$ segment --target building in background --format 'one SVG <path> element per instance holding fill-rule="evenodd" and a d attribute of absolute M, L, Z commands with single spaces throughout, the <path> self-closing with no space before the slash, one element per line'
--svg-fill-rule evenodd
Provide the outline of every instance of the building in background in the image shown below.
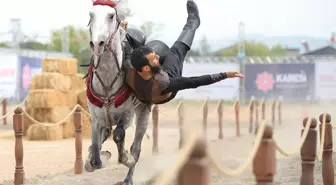
<path fill-rule="evenodd" d="M 49 57 L 66 58 L 73 57 L 71 53 L 65 53 L 48 51 L 44 51 L 24 49 L 17 50 L 19 49 L 0 48 L 0 98 L 7 98 L 12 101 L 19 102 L 23 100 L 27 95 L 30 88 L 30 84 L 32 76 L 36 73 L 41 72 L 42 62 L 43 58 Z"/>

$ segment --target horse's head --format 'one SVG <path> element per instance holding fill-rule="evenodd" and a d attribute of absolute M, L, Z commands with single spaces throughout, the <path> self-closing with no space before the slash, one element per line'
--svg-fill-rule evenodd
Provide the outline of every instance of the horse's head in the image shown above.
<path fill-rule="evenodd" d="M 113 39 L 121 39 L 119 29 L 120 22 L 128 16 L 129 16 L 130 12 L 126 5 L 127 0 L 121 0 L 116 2 L 109 0 L 92 0 L 93 6 L 90 12 L 90 19 L 89 23 L 90 37 L 91 38 L 90 45 L 93 50 L 95 55 L 98 55 L 102 53 L 107 45 L 110 44 Z"/>

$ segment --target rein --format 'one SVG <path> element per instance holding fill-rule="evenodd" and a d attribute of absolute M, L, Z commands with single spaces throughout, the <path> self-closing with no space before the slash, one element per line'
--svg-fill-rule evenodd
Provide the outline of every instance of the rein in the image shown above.
<path fill-rule="evenodd" d="M 111 44 L 112 41 L 117 32 L 119 31 L 120 21 L 119 22 L 117 11 L 115 10 L 117 18 L 116 16 L 117 25 L 116 28 L 112 33 L 107 40 L 108 41 L 106 45 L 104 46 L 104 50 L 103 54 L 97 56 L 98 58 L 97 65 L 95 66 L 93 61 L 92 61 L 94 57 L 91 58 L 91 62 L 92 68 L 93 66 L 92 72 L 97 78 L 103 88 L 104 94 L 104 96 L 98 97 L 96 97 L 102 99 L 103 103 L 108 111 L 111 104 L 110 99 L 111 99 L 108 95 L 109 91 L 111 91 L 112 90 L 114 85 L 122 73 L 121 67 L 120 67 L 116 52 L 112 49 Z M 97 71 L 97 70 L 102 59 L 102 58 L 107 50 L 108 51 L 111 52 L 117 65 L 118 72 L 116 76 L 114 78 L 109 86 L 106 86 L 105 84 L 99 75 Z M 116 95 L 123 87 L 122 85 L 116 92 L 111 95 L 112 97 Z M 91 84 L 92 86 L 93 75 L 91 79 Z"/>

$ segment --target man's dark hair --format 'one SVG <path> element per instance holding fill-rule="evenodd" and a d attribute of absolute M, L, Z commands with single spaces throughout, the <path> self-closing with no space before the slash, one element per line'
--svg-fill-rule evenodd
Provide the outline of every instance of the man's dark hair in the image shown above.
<path fill-rule="evenodd" d="M 138 71 L 140 72 L 142 71 L 142 67 L 149 65 L 148 59 L 145 57 L 149 54 L 153 52 L 152 48 L 144 46 L 141 46 L 141 47 L 134 49 L 131 55 L 131 63 L 134 68 Z"/>

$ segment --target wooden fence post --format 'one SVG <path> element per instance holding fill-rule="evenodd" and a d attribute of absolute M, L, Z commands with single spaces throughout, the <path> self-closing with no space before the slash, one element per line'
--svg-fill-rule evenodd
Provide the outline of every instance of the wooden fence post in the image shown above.
<path fill-rule="evenodd" d="M 74 167 L 74 174 L 82 174 L 83 172 L 83 168 L 82 149 L 82 111 L 81 107 L 77 107 L 74 114 L 75 133 L 75 145 L 76 157 Z"/>
<path fill-rule="evenodd" d="M 274 129 L 275 126 L 275 116 L 276 104 L 276 100 L 273 100 L 272 103 L 271 113 L 272 125 Z"/>
<path fill-rule="evenodd" d="M 302 168 L 300 181 L 300 185 L 314 185 L 314 169 L 316 156 L 317 144 L 317 130 L 316 132 L 317 120 L 314 118 L 312 118 L 311 121 L 310 129 L 309 129 L 307 137 L 302 146 L 300 151 L 301 157 L 301 164 Z M 304 118 L 303 121 L 303 128 L 301 132 L 301 137 L 307 124 L 308 118 Z"/>
<path fill-rule="evenodd" d="M 204 136 L 207 137 L 207 129 L 208 113 L 208 99 L 204 102 L 203 109 L 203 128 Z"/>
<path fill-rule="evenodd" d="M 282 97 L 279 97 L 278 104 L 278 117 L 279 125 L 283 124 L 282 123 Z"/>
<path fill-rule="evenodd" d="M 323 146 L 319 146 L 324 148 L 323 149 L 322 166 L 322 170 L 323 184 L 326 185 L 334 185 L 334 170 L 332 157 L 333 149 L 333 140 L 332 131 L 331 116 L 330 114 L 326 114 L 325 132 L 325 136 Z M 323 117 L 324 113 L 319 116 L 319 120 L 321 123 L 319 127 L 320 133 L 323 133 L 322 132 L 322 127 Z M 320 140 L 322 139 L 320 134 Z"/>
<path fill-rule="evenodd" d="M 276 146 L 273 140 L 273 131 L 271 126 L 270 125 L 266 125 L 262 139 L 259 148 L 253 161 L 253 171 L 255 175 L 257 185 L 265 185 L 265 184 L 269 185 L 273 183 L 274 177 L 276 170 Z"/>
<path fill-rule="evenodd" d="M 238 100 L 237 100 L 234 105 L 235 113 L 236 130 L 236 136 L 239 137 L 241 135 L 240 130 L 240 105 Z"/>
<path fill-rule="evenodd" d="M 24 185 L 25 175 L 23 164 L 23 158 L 24 154 L 23 147 L 23 123 L 24 125 L 23 118 L 23 112 L 21 107 L 19 107 L 15 109 L 13 117 L 13 128 L 15 136 L 15 161 L 16 163 L 14 177 L 14 184 L 17 185 Z"/>
<path fill-rule="evenodd" d="M 253 112 L 255 108 L 255 99 L 251 99 L 251 104 L 249 108 L 249 133 L 252 133 L 253 131 L 253 114 L 254 116 Z"/>
<path fill-rule="evenodd" d="M 261 108 L 262 120 L 265 120 L 266 118 L 266 103 L 265 99 L 263 99 L 261 104 Z"/>
<path fill-rule="evenodd" d="M 223 138 L 223 100 L 220 100 L 220 101 L 217 111 L 218 109 L 218 129 L 219 127 L 218 139 L 222 140 Z"/>
<path fill-rule="evenodd" d="M 3 116 L 5 116 L 7 113 L 7 99 L 6 98 L 2 100 L 2 108 Z M 6 117 L 3 117 L 3 124 L 6 125 L 7 123 L 7 118 Z"/>
<path fill-rule="evenodd" d="M 182 148 L 183 144 L 184 146 L 185 140 L 185 134 L 184 136 L 185 132 L 184 117 L 184 104 L 182 100 L 180 104 L 179 103 L 178 112 L 178 119 L 179 125 L 180 135 L 179 144 L 179 148 Z"/>
<path fill-rule="evenodd" d="M 259 126 L 259 118 L 260 104 L 259 100 L 255 100 L 255 133 L 257 133 L 257 130 Z"/>
<path fill-rule="evenodd" d="M 152 118 L 153 126 L 152 131 L 153 139 L 152 148 L 152 152 L 153 154 L 157 154 L 158 152 L 158 130 L 159 114 L 159 109 L 158 105 L 154 105 L 153 109 L 152 110 Z"/>
<path fill-rule="evenodd" d="M 208 163 L 207 154 L 207 149 L 206 142 L 205 138 L 199 138 L 196 143 L 192 152 L 189 157 L 188 161 L 180 171 L 177 177 L 177 185 L 210 185 L 211 176 L 210 173 L 210 167 Z"/>

